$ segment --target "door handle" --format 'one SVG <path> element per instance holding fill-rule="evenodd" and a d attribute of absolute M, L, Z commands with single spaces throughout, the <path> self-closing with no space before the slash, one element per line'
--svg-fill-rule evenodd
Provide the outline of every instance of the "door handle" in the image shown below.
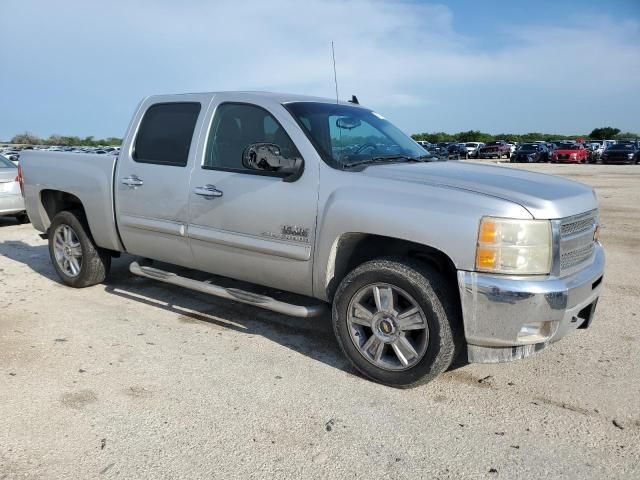
<path fill-rule="evenodd" d="M 142 179 L 135 175 L 131 175 L 131 176 L 123 178 L 121 181 L 121 183 L 130 187 L 133 187 L 142 186 L 144 183 Z"/>
<path fill-rule="evenodd" d="M 204 186 L 195 187 L 194 192 L 195 194 L 209 198 L 218 198 L 223 196 L 223 191 L 219 190 L 213 185 L 208 184 Z"/>

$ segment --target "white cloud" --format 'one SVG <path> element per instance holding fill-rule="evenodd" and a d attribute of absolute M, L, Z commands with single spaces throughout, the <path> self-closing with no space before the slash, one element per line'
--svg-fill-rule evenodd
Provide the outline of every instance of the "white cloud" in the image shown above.
<path fill-rule="evenodd" d="M 0 137 L 23 128 L 33 128 L 33 117 L 49 122 L 40 126 L 43 135 L 54 131 L 71 133 L 73 127 L 57 126 L 86 114 L 88 109 L 102 112 L 81 125 L 95 128 L 87 133 L 118 133 L 124 126 L 112 129 L 115 121 L 124 123 L 140 96 L 165 92 L 253 89 L 287 91 L 332 97 L 334 92 L 330 42 L 335 41 L 340 94 L 345 99 L 355 92 L 362 102 L 381 111 L 391 111 L 395 120 L 409 130 L 481 128 L 488 130 L 511 129 L 505 117 L 522 106 L 533 116 L 546 100 L 549 115 L 537 130 L 563 129 L 567 125 L 552 118 L 563 113 L 557 102 L 596 99 L 589 122 L 603 123 L 597 118 L 617 115 L 610 107 L 620 104 L 609 96 L 636 93 L 631 105 L 638 112 L 637 86 L 640 82 L 640 25 L 635 21 L 615 22 L 606 18 L 576 18 L 556 27 L 535 25 L 513 26 L 503 33 L 513 42 L 491 50 L 476 48 L 473 37 L 454 30 L 452 12 L 447 6 L 377 0 L 329 1 L 252 0 L 240 2 L 176 1 L 125 1 L 97 2 L 4 0 L 2 9 L 12 19 L 0 28 L 0 64 L 18 66 L 0 78 L 0 100 L 31 112 L 19 126 L 0 124 Z M 535 120 L 521 121 L 511 130 L 536 129 Z M 508 99 L 503 111 L 493 112 L 501 99 Z M 425 119 L 424 108 L 430 109 L 435 117 Z M 628 114 L 617 121 L 630 123 Z M 587 128 L 576 120 L 576 130 Z M 452 116 L 450 109 L 459 112 L 459 117 Z"/>

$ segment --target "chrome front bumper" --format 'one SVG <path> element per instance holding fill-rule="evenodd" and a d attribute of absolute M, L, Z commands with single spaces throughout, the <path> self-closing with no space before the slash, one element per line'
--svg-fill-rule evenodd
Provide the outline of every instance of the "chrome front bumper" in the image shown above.
<path fill-rule="evenodd" d="M 510 277 L 458 270 L 458 280 L 466 339 L 468 346 L 468 361 L 476 363 L 495 363 L 513 360 L 531 355 L 580 327 L 586 328 L 591 321 L 597 300 L 601 292 L 605 261 L 604 251 L 600 244 L 596 244 L 592 264 L 569 276 L 561 278 Z M 518 337 L 524 325 L 546 321 L 547 330 L 542 337 L 523 340 Z"/>

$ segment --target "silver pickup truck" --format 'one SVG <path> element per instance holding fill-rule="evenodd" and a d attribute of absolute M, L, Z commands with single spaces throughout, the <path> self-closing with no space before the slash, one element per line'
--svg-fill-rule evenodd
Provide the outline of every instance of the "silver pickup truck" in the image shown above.
<path fill-rule="evenodd" d="M 48 240 L 53 264 L 64 284 L 82 288 L 102 282 L 109 271 L 111 258 L 125 252 L 145 259 L 130 263 L 131 273 L 297 317 L 322 316 L 330 304 L 336 338 L 349 361 L 366 377 L 390 386 L 407 387 L 428 381 L 447 369 L 461 352 L 472 362 L 501 362 L 528 356 L 576 329 L 589 327 L 602 286 L 604 254 L 598 239 L 599 217 L 597 197 L 591 187 L 563 179 L 509 168 L 461 162 L 431 162 L 424 149 L 379 114 L 355 103 L 272 93 L 234 92 L 155 96 L 144 99 L 135 112 L 118 157 L 74 153 L 26 152 L 20 163 L 27 210 L 33 224 Z M 171 264 L 301 295 L 298 304 L 244 289 L 228 288 L 172 272 Z"/>

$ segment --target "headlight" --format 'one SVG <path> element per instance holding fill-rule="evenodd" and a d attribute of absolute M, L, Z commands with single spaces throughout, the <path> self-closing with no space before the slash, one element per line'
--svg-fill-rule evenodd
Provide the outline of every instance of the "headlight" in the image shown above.
<path fill-rule="evenodd" d="M 571 153 L 570 156 L 570 158 L 574 159 L 577 158 L 577 154 L 573 153 Z"/>
<path fill-rule="evenodd" d="M 628 159 L 633 159 L 634 155 L 633 153 L 630 153 L 626 156 L 628 156 Z"/>
<path fill-rule="evenodd" d="M 478 236 L 476 255 L 476 270 L 493 273 L 529 275 L 550 273 L 552 254 L 552 242 L 551 223 L 546 220 L 529 220 L 507 219 L 491 217 L 483 217 L 481 221 Z"/>

